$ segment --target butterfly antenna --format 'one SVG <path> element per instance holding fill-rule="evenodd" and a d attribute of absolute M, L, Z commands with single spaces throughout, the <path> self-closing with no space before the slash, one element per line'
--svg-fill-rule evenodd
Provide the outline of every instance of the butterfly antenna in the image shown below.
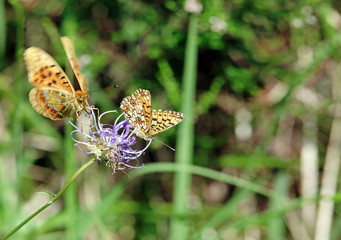
<path fill-rule="evenodd" d="M 115 85 L 107 88 L 96 90 L 89 91 L 89 93 L 93 92 L 102 91 L 114 88 L 117 88 L 118 86 L 119 85 Z"/>
<path fill-rule="evenodd" d="M 171 147 L 170 146 L 163 142 L 158 140 L 159 139 L 154 138 L 154 140 L 162 144 L 175 152 L 175 149 Z"/>

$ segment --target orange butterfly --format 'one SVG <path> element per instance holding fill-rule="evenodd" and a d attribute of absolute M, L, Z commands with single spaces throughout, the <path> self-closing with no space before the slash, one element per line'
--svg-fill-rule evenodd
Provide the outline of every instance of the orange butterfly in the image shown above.
<path fill-rule="evenodd" d="M 152 109 L 151 93 L 147 90 L 141 89 L 137 89 L 133 95 L 125 97 L 122 101 L 120 107 L 126 119 L 129 119 L 129 123 L 134 126 L 135 132 L 137 136 L 144 139 L 148 141 L 153 139 L 153 136 L 166 130 L 176 125 L 181 122 L 184 118 L 184 114 L 179 112 L 172 111 L 166 110 L 156 110 Z"/>
<path fill-rule="evenodd" d="M 61 37 L 61 40 L 71 66 L 79 84 L 80 90 L 75 91 L 75 90 L 66 74 L 54 59 L 47 53 L 41 49 L 36 47 L 29 47 L 24 53 L 24 59 L 28 73 L 29 80 L 35 87 L 29 92 L 29 100 L 36 111 L 45 117 L 54 120 L 60 120 L 64 118 L 69 117 L 75 113 L 78 115 L 80 111 L 88 106 L 87 100 L 88 98 L 88 83 L 85 76 L 80 71 L 78 60 L 76 56 L 73 43 L 68 37 Z"/>

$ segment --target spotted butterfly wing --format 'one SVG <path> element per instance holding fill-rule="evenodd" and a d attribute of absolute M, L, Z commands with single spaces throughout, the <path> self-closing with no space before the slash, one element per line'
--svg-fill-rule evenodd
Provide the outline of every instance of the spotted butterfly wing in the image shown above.
<path fill-rule="evenodd" d="M 34 88 L 30 91 L 29 96 L 29 100 L 36 111 L 41 114 L 45 117 L 54 120 L 60 120 L 64 118 L 73 114 L 81 106 L 75 106 L 72 100 L 74 96 L 67 92 L 60 90 L 56 90 L 47 88 L 43 88 L 37 87 L 39 88 Z"/>
<path fill-rule="evenodd" d="M 54 59 L 47 53 L 41 49 L 36 47 L 29 47 L 24 53 L 24 59 L 28 73 L 29 80 L 34 86 L 39 87 L 44 87 L 56 89 L 61 90 L 67 92 L 72 95 L 76 94 L 75 93 L 74 89 L 71 84 L 70 80 L 68 78 L 65 73 Z"/>
<path fill-rule="evenodd" d="M 149 135 L 145 134 L 149 131 L 151 119 L 151 114 L 152 110 L 151 105 L 151 96 L 148 90 L 141 89 L 137 89 L 133 95 L 124 98 L 121 103 L 120 107 L 124 114 L 126 119 L 129 119 L 130 124 L 134 126 L 136 135 L 147 140 Z"/>
<path fill-rule="evenodd" d="M 88 82 L 85 75 L 81 73 L 80 68 L 77 57 L 75 53 L 74 45 L 70 39 L 70 38 L 63 36 L 65 37 L 61 37 L 61 40 L 66 53 L 69 61 L 72 67 L 74 73 L 76 77 L 80 87 L 81 91 L 86 92 L 88 92 L 89 91 L 88 86 Z"/>
<path fill-rule="evenodd" d="M 126 119 L 129 119 L 129 123 L 134 126 L 134 130 L 136 135 L 146 140 L 151 140 L 153 136 L 170 128 L 181 122 L 185 116 L 181 113 L 170 111 L 156 110 L 152 110 L 152 105 L 150 91 L 142 89 L 137 89 L 134 94 L 123 99 L 121 103 L 120 107 L 124 114 Z"/>
<path fill-rule="evenodd" d="M 24 59 L 28 72 L 29 80 L 35 87 L 29 92 L 29 99 L 34 109 L 39 113 L 52 120 L 60 120 L 71 115 L 87 106 L 87 102 L 88 94 L 82 90 L 75 91 L 70 81 L 64 72 L 58 64 L 51 56 L 41 49 L 36 47 L 31 47 L 24 52 Z M 66 52 L 75 57 L 74 48 L 67 48 Z M 69 58 L 75 73 L 78 72 L 74 69 L 74 65 L 72 63 L 73 60 Z M 75 63 L 78 67 L 78 62 Z M 72 47 L 73 47 L 72 43 L 70 40 Z"/>
<path fill-rule="evenodd" d="M 62 119 L 72 111 L 72 100 L 75 95 L 75 91 L 70 81 L 64 72 L 51 56 L 41 49 L 36 47 L 31 47 L 25 51 L 24 58 L 28 72 L 29 80 L 36 87 L 31 90 L 29 94 L 29 99 L 33 107 L 36 111 L 44 116 L 53 120 L 58 120 Z"/>
<path fill-rule="evenodd" d="M 155 135 L 168 129 L 176 125 L 181 122 L 184 118 L 184 114 L 179 112 L 172 111 L 166 110 L 152 110 L 152 118 L 150 126 L 148 133 L 150 136 Z"/>

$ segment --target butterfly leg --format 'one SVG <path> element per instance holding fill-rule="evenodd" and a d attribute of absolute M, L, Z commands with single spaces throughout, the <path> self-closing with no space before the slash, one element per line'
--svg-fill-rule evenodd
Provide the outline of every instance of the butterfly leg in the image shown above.
<path fill-rule="evenodd" d="M 93 115 L 92 110 L 97 112 L 97 119 L 99 119 L 99 108 L 95 108 L 85 107 L 86 108 L 76 110 L 77 120 L 83 127 L 83 125 L 89 127 L 93 126 L 95 119 L 92 118 L 95 118 L 95 115 Z M 85 114 L 86 117 L 90 116 L 89 119 L 89 123 L 85 123 L 85 122 L 81 120 L 82 113 L 83 109 L 86 113 Z M 81 130 L 83 131 L 82 127 Z"/>
<path fill-rule="evenodd" d="M 92 108 L 93 110 L 97 112 L 97 119 L 99 119 L 99 114 L 100 116 L 99 112 L 99 108 Z"/>

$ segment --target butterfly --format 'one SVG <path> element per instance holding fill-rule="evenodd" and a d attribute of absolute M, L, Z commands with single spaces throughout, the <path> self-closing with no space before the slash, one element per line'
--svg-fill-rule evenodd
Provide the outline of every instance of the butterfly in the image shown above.
<path fill-rule="evenodd" d="M 61 41 L 79 85 L 80 90 L 75 91 L 75 90 L 66 74 L 54 59 L 47 53 L 43 50 L 37 47 L 31 47 L 24 51 L 24 59 L 28 74 L 29 80 L 34 87 L 29 94 L 29 100 L 35 110 L 43 116 L 52 120 L 60 120 L 64 118 L 69 117 L 75 113 L 78 115 L 80 111 L 88 106 L 87 100 L 88 98 L 88 83 L 85 76 L 80 71 L 78 60 L 76 56 L 73 43 L 68 37 L 61 37 Z"/>
<path fill-rule="evenodd" d="M 153 136 L 170 128 L 176 125 L 181 122 L 184 118 L 184 114 L 179 112 L 164 110 L 152 110 L 151 93 L 147 90 L 141 89 L 137 89 L 133 95 L 125 97 L 122 101 L 120 107 L 126 119 L 129 119 L 129 123 L 134 126 L 134 130 L 137 136 L 146 140 L 151 140 Z"/>

